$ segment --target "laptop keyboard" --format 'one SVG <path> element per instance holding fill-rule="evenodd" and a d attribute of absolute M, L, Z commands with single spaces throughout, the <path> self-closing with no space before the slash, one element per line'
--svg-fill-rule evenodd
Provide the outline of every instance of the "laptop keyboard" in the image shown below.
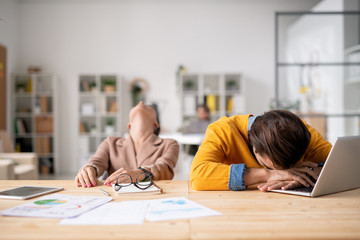
<path fill-rule="evenodd" d="M 293 189 L 291 189 L 291 191 L 302 192 L 304 192 L 311 193 L 313 189 L 312 185 L 311 187 L 301 187 Z"/>

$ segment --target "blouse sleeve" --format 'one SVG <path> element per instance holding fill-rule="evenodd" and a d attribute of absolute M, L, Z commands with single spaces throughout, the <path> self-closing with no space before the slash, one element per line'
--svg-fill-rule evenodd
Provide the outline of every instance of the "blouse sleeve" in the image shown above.
<path fill-rule="evenodd" d="M 178 159 L 179 153 L 179 145 L 175 140 L 171 139 L 164 139 L 164 141 L 169 141 L 169 144 L 166 144 L 166 146 L 160 157 L 156 159 L 155 163 L 151 165 L 146 166 L 142 166 L 145 167 L 150 168 L 154 180 L 169 180 L 173 179 L 174 175 L 174 170 L 173 170 L 176 165 Z"/>
<path fill-rule="evenodd" d="M 97 176 L 101 176 L 104 172 L 104 171 L 108 169 L 109 165 L 109 150 L 110 148 L 109 143 L 109 139 L 107 138 L 100 144 L 96 151 L 94 155 L 90 158 L 85 166 L 92 166 L 96 168 L 97 172 Z"/>

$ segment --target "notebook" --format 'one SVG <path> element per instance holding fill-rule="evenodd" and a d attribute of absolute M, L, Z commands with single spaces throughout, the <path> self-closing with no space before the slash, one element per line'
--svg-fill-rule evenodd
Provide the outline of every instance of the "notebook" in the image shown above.
<path fill-rule="evenodd" d="M 129 185 L 130 186 L 123 187 L 117 191 L 116 192 L 115 188 L 113 184 L 112 186 L 114 190 L 117 194 L 158 194 L 162 193 L 163 190 L 158 186 L 154 183 L 153 184 L 153 185 L 148 188 L 143 190 L 138 188 L 133 184 Z"/>
<path fill-rule="evenodd" d="M 275 192 L 298 195 L 311 197 L 315 197 L 339 192 L 360 188 L 360 136 L 351 136 L 347 137 L 338 137 L 335 142 L 329 154 L 315 185 L 312 189 L 307 188 L 286 190 L 275 189 L 270 191 Z"/>

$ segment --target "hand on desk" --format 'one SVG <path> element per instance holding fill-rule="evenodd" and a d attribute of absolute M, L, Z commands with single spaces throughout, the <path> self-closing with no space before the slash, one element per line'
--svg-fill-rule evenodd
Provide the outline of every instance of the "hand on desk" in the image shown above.
<path fill-rule="evenodd" d="M 82 186 L 83 187 L 89 187 L 96 186 L 97 182 L 96 171 L 94 167 L 88 166 L 84 166 L 86 167 L 81 168 L 77 175 L 75 179 L 75 185 L 78 187 Z"/>
<path fill-rule="evenodd" d="M 316 166 L 318 164 L 311 162 L 304 162 L 294 167 L 289 169 L 280 170 L 278 169 L 268 169 L 250 168 L 246 171 L 250 170 L 248 176 L 244 175 L 247 179 L 247 185 L 252 185 L 260 182 L 264 182 L 256 187 L 262 191 L 266 191 L 270 190 L 279 189 L 287 190 L 303 186 L 307 187 L 316 185 L 314 184 L 319 175 L 322 168 Z M 260 171 L 265 172 L 265 174 L 259 174 Z M 252 177 L 252 181 L 250 180 Z"/>
<path fill-rule="evenodd" d="M 82 186 L 83 187 L 95 187 L 97 183 L 96 171 L 93 167 L 89 166 L 85 166 L 79 171 L 75 179 L 75 185 L 78 187 Z M 113 173 L 105 180 L 104 185 L 109 186 L 116 183 L 118 176 L 123 173 L 127 173 L 128 174 L 132 177 L 133 181 L 136 181 L 138 175 L 144 172 L 140 169 L 129 170 L 124 168 L 121 168 L 119 169 Z M 141 180 L 143 179 L 139 179 L 137 180 Z"/>
<path fill-rule="evenodd" d="M 321 169 L 320 167 L 317 167 L 317 164 L 312 162 L 304 162 L 292 168 L 284 170 L 270 170 L 270 176 L 268 180 L 265 184 L 258 185 L 258 190 L 265 191 L 277 189 L 287 190 L 304 186 L 307 187 L 314 186 L 317 179 L 320 173 Z"/>
<path fill-rule="evenodd" d="M 104 185 L 109 186 L 111 186 L 111 184 L 115 184 L 119 175 L 123 173 L 126 173 L 130 175 L 134 182 L 135 181 L 136 181 L 138 175 L 142 173 L 143 173 L 143 171 L 139 169 L 129 170 L 124 168 L 120 168 L 109 176 L 104 183 Z M 143 179 L 138 179 L 141 180 Z"/>

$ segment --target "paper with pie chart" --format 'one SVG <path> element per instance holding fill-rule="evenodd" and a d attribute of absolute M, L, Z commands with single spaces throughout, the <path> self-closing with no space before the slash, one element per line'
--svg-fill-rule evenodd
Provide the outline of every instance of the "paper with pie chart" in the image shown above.
<path fill-rule="evenodd" d="M 59 218 L 65 218 L 74 217 L 79 215 L 92 209 L 102 205 L 112 200 L 112 197 L 103 197 L 81 196 L 74 196 L 59 194 L 54 194 L 45 196 L 35 201 L 26 203 L 13 208 L 7 209 L 1 212 L 1 215 L 11 216 L 32 217 Z"/>

